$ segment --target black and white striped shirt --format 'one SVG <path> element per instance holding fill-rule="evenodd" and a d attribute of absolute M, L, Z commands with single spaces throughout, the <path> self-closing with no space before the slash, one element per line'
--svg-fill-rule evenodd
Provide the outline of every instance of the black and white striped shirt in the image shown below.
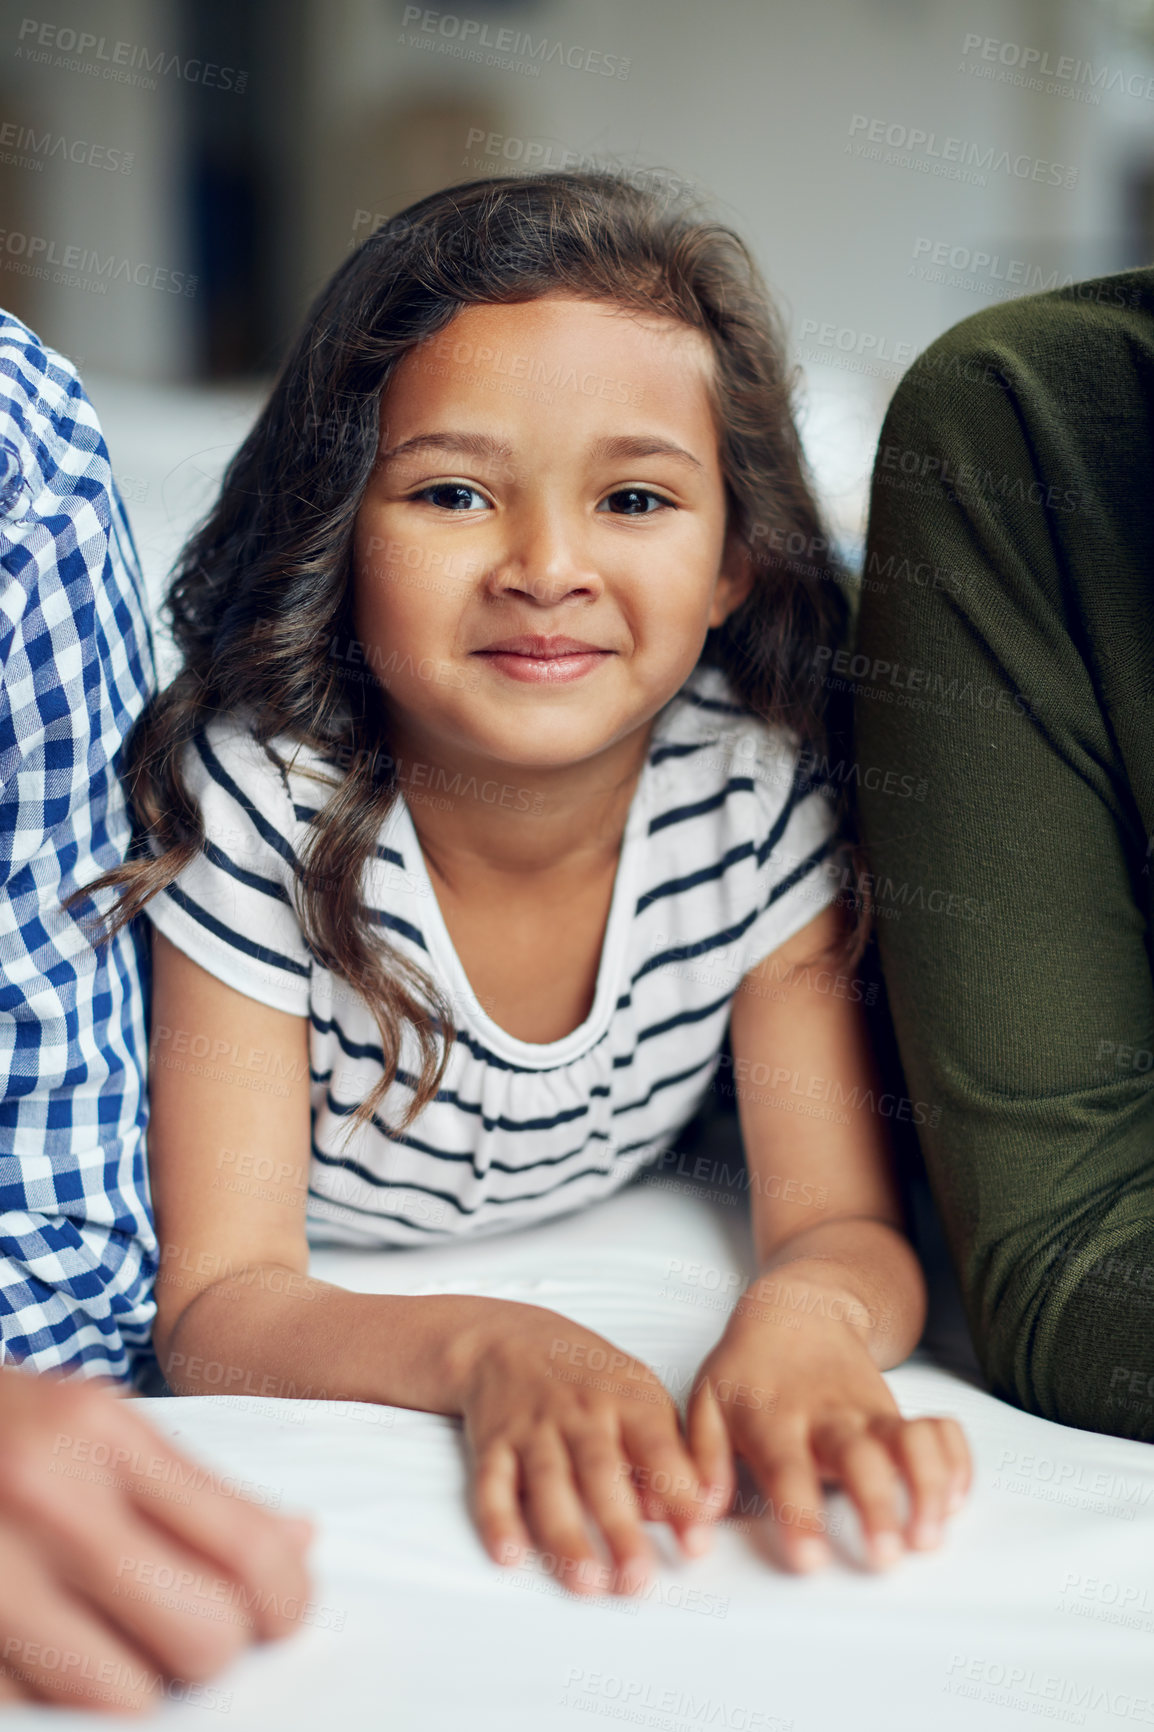
<path fill-rule="evenodd" d="M 661 1153 L 695 1112 L 712 1079 L 736 988 L 747 971 L 813 918 L 838 892 L 828 863 L 836 840 L 830 791 L 808 780 L 792 740 L 741 709 L 721 671 L 700 667 L 658 715 L 627 821 L 591 1012 L 578 1029 L 542 1045 L 513 1037 L 494 1023 L 476 999 L 445 927 L 404 795 L 398 795 L 361 883 L 393 946 L 441 984 L 455 1013 L 456 1035 L 442 1087 L 404 1135 L 389 1136 L 378 1119 L 348 1138 L 348 1117 L 382 1072 L 383 1059 L 375 1022 L 364 1000 L 313 958 L 300 931 L 293 868 L 325 790 L 303 768 L 339 779 L 332 764 L 288 738 L 273 743 L 291 768 L 283 775 L 235 715 L 213 720 L 187 752 L 185 775 L 205 817 L 205 846 L 174 883 L 146 906 L 150 918 L 173 943 L 221 981 L 267 1005 L 309 1018 L 311 1101 L 310 1236 L 357 1244 L 406 1244 L 522 1226 L 603 1199 Z M 388 1122 L 398 1120 L 416 1070 L 411 1032 L 406 1029 L 399 1074 L 384 1102 Z M 212 1064 L 212 1047 L 180 1062 Z"/>

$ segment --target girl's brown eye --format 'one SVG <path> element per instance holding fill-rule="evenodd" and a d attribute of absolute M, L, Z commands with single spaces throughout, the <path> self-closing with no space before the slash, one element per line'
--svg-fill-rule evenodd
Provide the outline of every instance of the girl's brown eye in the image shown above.
<path fill-rule="evenodd" d="M 616 514 L 627 515 L 648 515 L 658 508 L 672 508 L 671 502 L 651 490 L 636 488 L 619 489 L 606 497 L 604 505 Z"/>
<path fill-rule="evenodd" d="M 442 483 L 422 490 L 412 497 L 425 500 L 439 508 L 455 511 L 461 511 L 474 509 L 473 501 L 478 501 L 482 507 L 486 502 L 476 489 L 460 483 Z"/>

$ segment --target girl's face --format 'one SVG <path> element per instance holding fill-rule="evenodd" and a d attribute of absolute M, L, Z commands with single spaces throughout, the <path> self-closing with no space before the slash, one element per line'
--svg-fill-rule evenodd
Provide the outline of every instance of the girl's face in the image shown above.
<path fill-rule="evenodd" d="M 713 359 L 704 336 L 671 319 L 637 317 L 610 304 L 552 296 L 526 303 L 467 307 L 443 332 L 409 352 L 397 367 L 382 401 L 380 458 L 357 515 L 354 546 L 356 628 L 367 667 L 387 693 L 389 710 L 410 745 L 436 755 L 478 755 L 521 766 L 560 767 L 594 757 L 643 727 L 690 675 L 706 636 L 747 594 L 752 574 L 735 538 L 730 537 L 717 431 L 707 389 Z"/>

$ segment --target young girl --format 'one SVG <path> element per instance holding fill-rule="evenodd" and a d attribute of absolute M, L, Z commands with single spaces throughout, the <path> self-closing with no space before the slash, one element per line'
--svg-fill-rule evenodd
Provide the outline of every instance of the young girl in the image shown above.
<path fill-rule="evenodd" d="M 736 1456 L 749 1463 L 797 1570 L 824 1562 L 821 1481 L 841 1483 L 858 1508 L 873 1563 L 937 1544 L 970 1479 L 965 1441 L 952 1420 L 902 1420 L 882 1378 L 919 1340 L 924 1284 L 901 1225 L 865 1029 L 845 969 L 865 942 L 830 788 L 807 774 L 837 741 L 821 678 L 844 633 L 847 609 L 804 475 L 779 340 L 755 269 L 737 238 L 608 173 L 476 181 L 423 199 L 368 240 L 329 283 L 180 568 L 167 602 L 185 665 L 135 729 L 126 774 L 151 850 L 100 882 L 126 886 L 119 923 L 146 907 L 155 931 L 150 1154 L 160 1241 L 155 1348 L 177 1391 L 314 1391 L 462 1416 L 472 1455 L 475 1515 L 493 1558 L 512 1562 L 530 1542 L 559 1556 L 571 1587 L 594 1587 L 598 1535 L 622 1592 L 642 1584 L 652 1557 L 642 1520 L 667 1520 L 691 1552 L 732 1499 Z M 790 1076 L 793 1095 L 850 1104 L 821 1118 L 784 1111 L 772 1090 L 738 1088 L 760 1268 L 697 1380 L 685 1423 L 653 1373 L 618 1353 L 614 1380 L 581 1373 L 607 1344 L 543 1308 L 474 1296 L 399 1297 L 348 1292 L 307 1278 L 307 1229 L 360 1246 L 404 1246 L 528 1225 L 609 1196 L 669 1147 L 707 1093 L 728 1024 L 736 1074 Z"/>

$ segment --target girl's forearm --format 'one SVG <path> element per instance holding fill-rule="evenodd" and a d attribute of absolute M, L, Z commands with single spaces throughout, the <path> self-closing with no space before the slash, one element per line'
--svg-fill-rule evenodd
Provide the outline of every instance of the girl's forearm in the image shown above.
<path fill-rule="evenodd" d="M 515 1303 L 470 1295 L 403 1296 L 354 1293 L 277 1265 L 254 1265 L 203 1290 L 188 1304 L 170 1330 L 156 1329 L 156 1348 L 161 1367 L 170 1386 L 180 1394 L 238 1394 L 305 1399 L 354 1400 L 400 1406 L 449 1415 L 460 1413 L 465 1378 L 477 1355 L 508 1320 L 508 1313 L 527 1309 Z"/>
<path fill-rule="evenodd" d="M 926 1307 L 925 1283 L 916 1255 L 901 1230 L 875 1219 L 856 1218 L 825 1222 L 794 1236 L 768 1259 L 735 1307 L 734 1321 L 780 1321 L 790 1314 L 850 1324 L 860 1334 L 877 1366 L 883 1370 L 902 1362 L 916 1346 L 924 1326 Z"/>

